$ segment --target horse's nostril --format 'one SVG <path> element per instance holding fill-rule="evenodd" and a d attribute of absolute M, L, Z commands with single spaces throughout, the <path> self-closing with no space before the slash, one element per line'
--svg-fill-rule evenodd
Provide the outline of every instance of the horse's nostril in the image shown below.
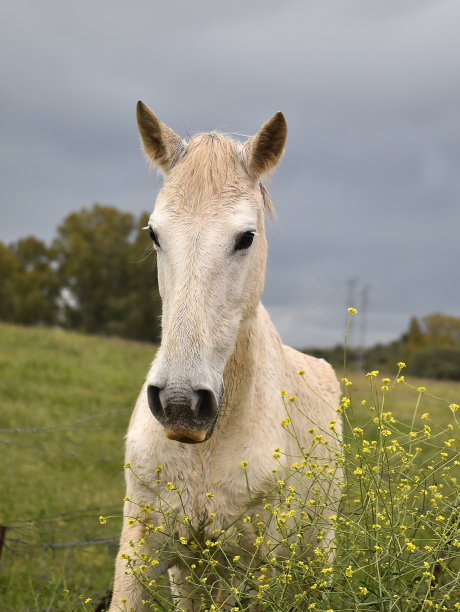
<path fill-rule="evenodd" d="M 160 400 L 160 389 L 153 385 L 149 385 L 147 389 L 147 393 L 148 403 L 151 411 L 154 416 L 158 419 L 164 416 L 164 412 L 163 407 Z"/>
<path fill-rule="evenodd" d="M 206 390 L 197 390 L 198 398 L 198 402 L 197 400 L 195 411 L 197 419 L 201 421 L 208 421 L 212 419 L 215 415 L 217 411 L 216 401 L 214 395 L 212 391 Z"/>

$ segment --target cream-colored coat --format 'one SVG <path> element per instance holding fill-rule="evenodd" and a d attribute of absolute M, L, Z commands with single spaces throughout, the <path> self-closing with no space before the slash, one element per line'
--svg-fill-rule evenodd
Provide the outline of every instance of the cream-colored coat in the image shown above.
<path fill-rule="evenodd" d="M 271 202 L 259 178 L 274 167 L 282 155 L 287 129 L 281 112 L 264 125 L 260 132 L 243 146 L 219 134 L 199 135 L 186 144 L 160 121 L 143 103 L 138 104 L 138 121 L 143 145 L 149 159 L 164 171 L 166 180 L 149 223 L 157 241 L 159 285 L 163 301 L 162 343 L 138 399 L 127 434 L 126 459 L 133 468 L 126 471 L 127 488 L 124 517 L 138 516 L 140 506 L 152 505 L 147 522 L 159 526 L 164 518 L 156 512 L 158 477 L 164 502 L 172 514 L 191 516 L 193 530 L 211 540 L 214 529 L 237 529 L 247 512 L 264 514 L 262 498 L 270 498 L 283 474 L 277 459 L 272 456 L 277 446 L 288 456 L 299 457 L 299 443 L 308 450 L 314 434 L 308 432 L 312 422 L 327 432 L 339 400 L 339 387 L 333 369 L 325 362 L 284 347 L 260 300 L 265 272 L 266 248 L 263 214 Z M 219 401 L 219 414 L 212 435 L 200 444 L 186 444 L 167 438 L 164 427 L 152 414 L 147 395 L 148 385 L 206 388 Z M 158 531 L 146 535 L 142 524 L 128 525 L 125 520 L 117 559 L 114 592 L 110 610 L 148 610 L 141 602 L 146 595 L 139 581 L 126 568 L 122 553 L 132 554 L 131 541 L 146 540 L 146 550 L 159 548 L 163 537 Z M 182 568 L 170 550 L 155 569 L 154 578 L 172 567 L 179 582 Z M 255 234 L 251 248 L 239 253 L 231 249 L 237 234 L 251 229 Z M 337 422 L 337 435 L 324 433 L 329 446 L 320 446 L 314 451 L 327 457 L 339 446 L 340 426 Z M 325 494 L 329 497 L 324 519 L 334 512 L 334 500 L 341 496 L 336 481 L 332 479 Z M 196 610 L 183 589 L 179 608 Z M 283 401 L 280 392 L 283 388 L 297 397 L 296 402 Z M 298 442 L 280 423 L 289 415 L 291 431 L 296 431 Z M 169 481 L 183 491 L 180 499 L 175 491 L 164 488 Z M 256 534 L 245 529 L 248 550 Z M 330 541 L 334 533 L 330 529 L 324 541 Z M 297 371 L 304 370 L 307 385 Z"/>

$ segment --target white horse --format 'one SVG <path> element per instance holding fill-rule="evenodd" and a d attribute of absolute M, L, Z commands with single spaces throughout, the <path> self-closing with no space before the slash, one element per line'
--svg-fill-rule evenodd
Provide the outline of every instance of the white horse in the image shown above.
<path fill-rule="evenodd" d="M 164 173 L 164 181 L 148 226 L 157 256 L 159 288 L 162 299 L 162 342 L 134 408 L 127 435 L 126 460 L 130 467 L 126 470 L 127 490 L 119 555 L 117 559 L 113 597 L 110 610 L 147 610 L 146 593 L 140 577 L 140 561 L 127 563 L 127 558 L 157 550 L 169 537 L 183 535 L 187 538 L 186 528 L 211 540 L 219 530 L 240 529 L 249 507 L 252 513 L 266 514 L 265 505 L 283 476 L 277 446 L 286 457 L 299 456 L 299 450 L 314 446 L 314 434 L 308 421 L 316 423 L 325 441 L 315 452 L 326 460 L 340 447 L 340 421 L 331 427 L 339 402 L 339 386 L 331 365 L 283 345 L 260 300 L 264 283 L 267 247 L 264 229 L 264 214 L 272 209 L 270 198 L 260 179 L 275 167 L 283 154 L 288 128 L 282 112 L 278 112 L 243 144 L 216 132 L 196 135 L 187 143 L 161 122 L 145 104 L 138 102 L 137 120 L 146 157 Z M 149 579 L 156 580 L 174 565 L 175 582 L 185 584 L 176 595 L 180 609 L 199 610 L 185 581 L 186 570 L 176 549 L 160 555 L 159 561 L 149 566 Z M 159 490 L 169 516 L 186 516 L 187 526 L 179 520 L 166 526 L 158 508 Z M 249 550 L 257 532 L 246 529 L 235 551 Z M 336 467 L 328 495 L 334 500 L 340 498 Z M 279 392 L 284 388 L 298 399 L 284 404 Z M 338 505 L 330 500 L 322 514 L 326 521 Z M 330 542 L 334 534 L 331 526 L 323 540 Z M 297 371 L 304 370 L 308 385 Z M 307 537 L 316 542 L 313 532 Z"/>

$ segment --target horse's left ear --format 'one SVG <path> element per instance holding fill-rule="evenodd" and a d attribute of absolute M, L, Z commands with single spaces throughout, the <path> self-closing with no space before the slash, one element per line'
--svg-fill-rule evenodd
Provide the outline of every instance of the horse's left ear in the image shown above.
<path fill-rule="evenodd" d="M 284 151 L 287 135 L 287 122 L 282 112 L 278 112 L 263 125 L 257 134 L 249 139 L 245 145 L 246 153 L 246 163 L 249 174 L 256 179 L 269 172 L 279 163 Z"/>

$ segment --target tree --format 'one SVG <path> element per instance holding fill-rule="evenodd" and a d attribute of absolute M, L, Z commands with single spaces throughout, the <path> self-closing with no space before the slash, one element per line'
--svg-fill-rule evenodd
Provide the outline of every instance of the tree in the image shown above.
<path fill-rule="evenodd" d="M 29 236 L 10 245 L 10 250 L 15 254 L 20 266 L 20 271 L 16 283 L 16 290 L 18 301 L 15 321 L 30 325 L 35 324 L 53 325 L 57 322 L 59 287 L 56 271 L 55 251 L 49 248 L 43 242 L 33 236 Z"/>
<path fill-rule="evenodd" d="M 56 322 L 57 309 L 58 285 L 55 270 L 54 254 L 43 242 L 33 237 L 27 237 L 16 242 L 7 247 L 0 243 L 0 320 L 31 325 L 43 324 L 52 325 Z"/>
<path fill-rule="evenodd" d="M 90 209 L 84 208 L 69 215 L 58 229 L 57 237 L 54 243 L 59 263 L 59 276 L 62 289 L 63 305 L 63 325 L 86 332 L 121 336 L 145 340 L 158 340 L 160 303 L 151 249 L 146 256 L 145 249 L 149 242 L 148 236 L 138 231 L 147 218 L 144 212 L 137 221 L 131 213 L 122 212 L 113 207 L 96 204 Z"/>
<path fill-rule="evenodd" d="M 438 347 L 446 347 L 460 345 L 460 318 L 439 313 L 434 313 L 423 318 L 423 321 L 429 341 L 429 345 L 434 345 Z"/>
<path fill-rule="evenodd" d="M 0 243 L 0 319 L 9 322 L 15 322 L 19 305 L 19 299 L 17 287 L 21 271 L 19 260 L 4 243 Z"/>
<path fill-rule="evenodd" d="M 406 345 L 404 349 L 404 360 L 410 361 L 413 354 L 425 347 L 427 342 L 425 334 L 423 332 L 417 317 L 413 316 L 410 321 L 409 328 L 407 334 L 407 338 Z"/>

